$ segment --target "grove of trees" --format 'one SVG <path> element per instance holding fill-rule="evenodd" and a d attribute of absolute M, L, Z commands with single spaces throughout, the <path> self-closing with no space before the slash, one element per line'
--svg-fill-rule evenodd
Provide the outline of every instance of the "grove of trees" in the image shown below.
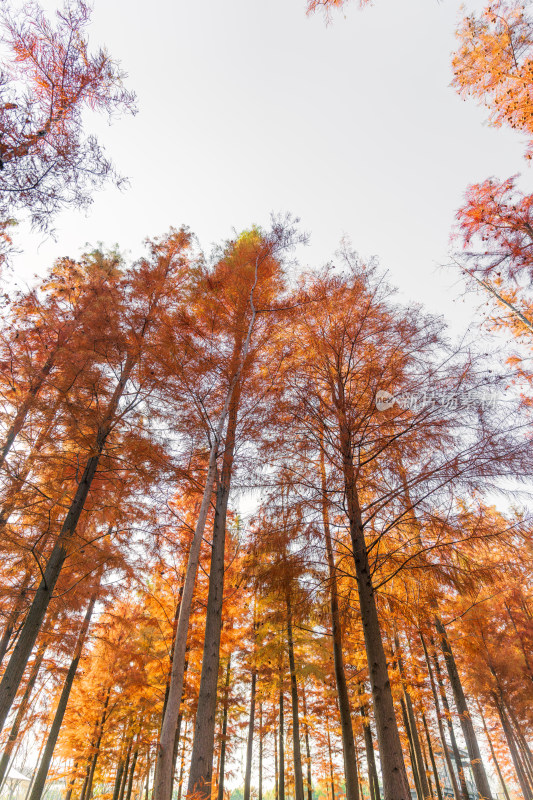
<path fill-rule="evenodd" d="M 527 498 L 533 467 L 531 440 L 531 338 L 533 334 L 533 200 L 512 177 L 469 185 L 451 237 L 451 265 L 490 306 L 488 328 L 512 339 L 506 357 L 499 366 L 470 339 L 454 341 L 441 318 L 400 300 L 378 263 L 363 259 L 345 243 L 326 267 L 305 270 L 296 259 L 307 239 L 297 217 L 273 215 L 268 228 L 253 225 L 206 253 L 185 225 L 148 239 L 136 260 L 102 246 L 56 261 L 32 288 L 4 294 L 0 339 L 0 790 L 11 800 L 22 789 L 24 800 L 61 797 L 65 800 L 237 800 L 364 800 L 533 800 L 533 538 Z M 18 13 L 3 7 L 2 24 L 9 53 L 0 81 L 0 232 L 7 264 L 15 215 L 46 231 L 65 204 L 84 206 L 106 178 L 118 178 L 96 139 L 85 132 L 83 110 L 133 112 L 134 99 L 119 65 L 103 50 L 92 56 L 85 34 L 91 10 L 80 0 L 71 0 L 52 22 L 34 2 Z M 487 105 L 493 125 L 511 125 L 527 138 L 526 159 L 533 148 L 533 20 L 524 4 L 501 1 L 461 22 L 453 65 L 456 91 Z M 309 2 L 308 13 L 334 14 L 343 0 Z M 243 496 L 254 511 L 238 512 Z"/>

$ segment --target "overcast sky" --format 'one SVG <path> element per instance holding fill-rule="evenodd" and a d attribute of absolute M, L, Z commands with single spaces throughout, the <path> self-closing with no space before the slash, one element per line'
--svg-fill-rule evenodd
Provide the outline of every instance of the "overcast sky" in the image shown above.
<path fill-rule="evenodd" d="M 126 192 L 111 188 L 98 192 L 87 215 L 67 211 L 57 219 L 57 241 L 24 234 L 25 253 L 14 260 L 18 279 L 31 280 L 33 273 L 43 273 L 57 255 L 78 255 L 86 243 L 118 244 L 134 257 L 140 254 L 142 238 L 187 223 L 206 247 L 253 223 L 267 224 L 271 210 L 298 214 L 312 241 L 304 256 L 311 266 L 329 260 L 344 235 L 363 256 L 376 254 L 406 298 L 424 302 L 430 310 L 444 313 L 457 329 L 474 317 L 473 304 L 460 301 L 461 285 L 451 273 L 437 269 L 446 260 L 450 227 L 467 183 L 495 175 L 503 178 L 523 170 L 525 187 L 530 179 L 522 138 L 512 131 L 488 127 L 485 110 L 459 98 L 450 87 L 454 33 L 459 16 L 459 3 L 454 0 L 379 0 L 362 12 L 354 5 L 334 14 L 328 27 L 321 16 L 306 17 L 304 0 L 152 0 L 96 0 L 90 34 L 93 44 L 105 44 L 129 74 L 128 85 L 138 93 L 139 115 L 108 125 L 97 119 L 95 127 L 120 171 L 132 180 Z M 53 0 L 43 0 L 47 11 L 58 6 Z"/>

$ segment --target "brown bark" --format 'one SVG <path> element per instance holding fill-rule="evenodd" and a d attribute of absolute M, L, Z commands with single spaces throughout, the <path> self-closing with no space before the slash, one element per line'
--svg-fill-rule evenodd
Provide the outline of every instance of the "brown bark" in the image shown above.
<path fill-rule="evenodd" d="M 222 734 L 221 739 L 221 749 L 219 769 L 218 784 L 217 800 L 224 800 L 225 759 L 226 755 L 227 737 L 228 708 L 229 702 L 229 690 L 231 671 L 231 653 L 229 654 L 227 664 L 224 690 L 223 709 Z"/>
<path fill-rule="evenodd" d="M 278 800 L 285 800 L 285 763 L 284 750 L 284 700 L 281 669 L 280 670 L 280 681 L 279 704 L 279 773 L 278 796 Z"/>
<path fill-rule="evenodd" d="M 92 789 L 95 771 L 100 751 L 100 747 L 103 735 L 105 723 L 107 718 L 107 710 L 111 693 L 111 687 L 109 687 L 106 692 L 102 713 L 97 726 L 95 749 L 92 758 L 86 784 L 80 800 L 90 800 L 92 796 Z"/>
<path fill-rule="evenodd" d="M 250 800 L 251 779 L 251 775 L 253 748 L 253 741 L 255 721 L 256 682 L 257 677 L 255 667 L 252 671 L 250 703 L 250 709 L 246 756 L 246 763 L 243 800 Z"/>
<path fill-rule="evenodd" d="M 384 800 L 411 800 L 411 796 L 396 719 L 387 664 L 381 633 L 360 507 L 353 461 L 351 436 L 345 414 L 343 382 L 339 379 L 334 394 L 334 401 L 337 407 L 344 483 L 353 555 L 355 564 L 361 616 L 372 692 L 378 742 L 382 771 Z"/>
<path fill-rule="evenodd" d="M 365 744 L 365 750 L 367 762 L 369 785 L 371 800 L 380 800 L 381 796 L 373 743 L 371 727 L 368 716 L 368 710 L 364 703 L 360 702 L 359 707 L 362 719 Z M 363 686 L 360 682 L 359 687 L 359 695 L 363 694 Z"/>
<path fill-rule="evenodd" d="M 2 786 L 8 770 L 9 763 L 15 747 L 17 739 L 24 716 L 28 707 L 29 702 L 44 656 L 46 648 L 46 644 L 42 642 L 39 647 L 29 674 L 27 683 L 8 737 L 6 743 L 5 748 L 0 761 L 0 786 Z"/>
<path fill-rule="evenodd" d="M 421 796 L 424 800 L 430 796 L 429 788 L 422 753 L 421 745 L 416 724 L 411 698 L 406 686 L 406 678 L 405 669 L 402 656 L 400 651 L 398 635 L 395 633 L 395 645 L 401 679 L 402 681 L 407 720 L 407 725 L 416 765 Z"/>
<path fill-rule="evenodd" d="M 307 800 L 312 800 L 313 796 L 312 782 L 311 759 L 309 729 L 307 718 L 307 706 L 306 702 L 305 685 L 302 688 L 302 702 L 304 717 L 304 735 L 306 751 L 307 781 Z"/>
<path fill-rule="evenodd" d="M 437 721 L 443 754 L 454 795 L 455 800 L 464 800 L 464 796 L 458 785 L 457 780 L 450 756 L 448 746 L 446 741 L 442 719 L 442 715 L 430 658 L 425 639 L 420 629 L 419 634 L 423 648 L 434 702 Z M 441 691 L 445 688 L 440 684 Z M 448 719 L 448 725 L 452 721 Z M 451 732 L 453 735 L 453 726 Z"/>
<path fill-rule="evenodd" d="M 422 713 L 422 720 L 432 768 L 438 800 L 443 800 L 442 788 L 441 786 L 435 759 L 434 752 L 428 727 L 425 713 Z"/>
<path fill-rule="evenodd" d="M 263 726 L 262 703 L 259 703 L 259 759 L 258 782 L 258 800 L 263 800 Z"/>
<path fill-rule="evenodd" d="M 459 778 L 463 800 L 469 800 L 469 796 L 461 758 L 455 735 L 452 718 L 437 654 L 434 641 L 430 638 L 433 651 L 432 655 L 438 683 L 448 728 L 455 765 Z"/>
<path fill-rule="evenodd" d="M 44 751 L 37 770 L 29 800 L 40 800 L 45 787 L 46 780 L 64 716 L 85 640 L 98 594 L 98 587 L 91 598 L 80 630 L 74 651 L 73 657 L 66 676 L 53 720 L 49 730 Z"/>
<path fill-rule="evenodd" d="M 294 776 L 294 792 L 295 800 L 304 800 L 302 763 L 301 756 L 299 721 L 298 694 L 295 663 L 292 626 L 292 610 L 289 591 L 286 596 L 287 612 L 287 633 L 291 694 L 292 722 L 293 746 Z"/>
<path fill-rule="evenodd" d="M 523 795 L 524 800 L 531 800 L 532 796 L 531 788 L 520 757 L 511 725 L 500 699 L 494 693 L 494 703 L 499 716 L 509 749 L 515 770 Z"/>
<path fill-rule="evenodd" d="M 345 781 L 346 800 L 359 800 L 358 780 L 354 738 L 351 718 L 352 714 L 350 704 L 344 664 L 342 634 L 338 600 L 337 574 L 333 551 L 330 528 L 327 495 L 327 485 L 323 443 L 323 432 L 321 429 L 320 469 L 321 479 L 321 495 L 322 515 L 330 589 L 330 608 L 332 629 L 334 664 L 334 668 L 341 724 Z"/>
<path fill-rule="evenodd" d="M 506 784 L 501 771 L 494 749 L 491 737 L 490 737 L 489 733 L 483 713 L 480 705 L 478 703 L 478 709 L 482 722 L 485 734 L 489 747 L 491 754 L 506 800 L 510 800 Z"/>
<path fill-rule="evenodd" d="M 198 797 L 209 800 L 211 791 L 218 678 L 220 658 L 220 644 L 222 625 L 225 561 L 226 522 L 234 455 L 238 405 L 240 395 L 239 386 L 236 384 L 229 411 L 223 462 L 219 484 L 217 488 L 206 618 L 200 685 L 187 794 L 196 793 Z"/>
<path fill-rule="evenodd" d="M 482 800 L 492 800 L 492 795 L 479 747 L 455 661 L 445 630 L 440 619 L 436 616 L 435 624 L 440 637 L 441 645 L 459 717 L 469 756 L 472 771 L 477 790 Z"/>

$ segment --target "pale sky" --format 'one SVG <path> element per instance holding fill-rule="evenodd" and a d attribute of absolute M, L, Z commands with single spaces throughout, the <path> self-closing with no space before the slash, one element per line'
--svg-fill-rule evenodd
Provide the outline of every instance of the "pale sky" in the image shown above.
<path fill-rule="evenodd" d="M 25 253 L 14 261 L 18 276 L 29 281 L 34 272 L 43 273 L 56 255 L 78 255 L 86 243 L 115 244 L 138 257 L 143 238 L 186 223 L 198 234 L 204 249 L 253 223 L 268 224 L 270 211 L 290 211 L 301 218 L 303 228 L 311 233 L 311 245 L 304 253 L 309 264 L 316 265 L 329 259 L 345 234 L 363 256 L 376 254 L 406 298 L 421 301 L 460 327 L 475 318 L 473 304 L 460 301 L 461 285 L 452 274 L 437 270 L 446 259 L 450 226 L 467 184 L 494 175 L 503 178 L 523 170 L 525 189 L 531 176 L 521 136 L 510 130 L 489 128 L 485 110 L 460 99 L 451 87 L 450 57 L 459 10 L 457 0 L 379 0 L 361 12 L 355 4 L 335 13 L 328 27 L 321 16 L 306 17 L 304 0 L 152 0 L 96 0 L 90 34 L 93 44 L 105 44 L 129 74 L 128 86 L 138 92 L 139 115 L 108 125 L 97 119 L 96 128 L 119 170 L 131 178 L 131 187 L 122 193 L 112 187 L 97 193 L 88 214 L 67 211 L 56 220 L 57 241 L 24 235 Z M 55 0 L 43 0 L 46 10 L 57 7 Z"/>

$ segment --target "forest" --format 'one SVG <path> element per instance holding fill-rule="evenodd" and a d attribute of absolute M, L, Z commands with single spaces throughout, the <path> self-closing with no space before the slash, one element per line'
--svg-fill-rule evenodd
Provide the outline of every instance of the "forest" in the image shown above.
<path fill-rule="evenodd" d="M 529 502 L 533 469 L 531 340 L 533 329 L 533 195 L 522 192 L 519 175 L 468 184 L 450 236 L 450 266 L 458 296 L 469 291 L 485 309 L 468 336 L 456 337 L 442 317 L 400 297 L 389 272 L 344 240 L 326 265 L 311 267 L 304 260 L 309 233 L 295 215 L 273 213 L 268 226 L 251 225 L 206 252 L 194 232 L 180 225 L 146 239 L 144 252 L 132 255 L 104 245 L 87 246 L 84 255 L 59 258 L 29 287 L 12 290 L 7 281 L 15 266 L 21 220 L 48 236 L 62 208 L 85 209 L 101 186 L 123 181 L 101 144 L 86 128 L 86 112 L 111 118 L 136 112 L 136 97 L 118 60 L 87 43 L 91 9 L 81 0 L 71 0 L 53 16 L 34 3 L 0 7 L 3 55 L 0 84 L 0 276 L 4 281 L 0 335 L 0 794 L 9 800 L 533 800 L 533 536 Z M 513 128 L 523 139 L 526 163 L 533 156 L 533 15 L 521 0 L 499 0 L 460 21 L 452 60 L 453 88 L 467 102 L 481 104 L 492 126 Z M 311 0 L 300 10 L 329 24 L 350 0 Z"/>

